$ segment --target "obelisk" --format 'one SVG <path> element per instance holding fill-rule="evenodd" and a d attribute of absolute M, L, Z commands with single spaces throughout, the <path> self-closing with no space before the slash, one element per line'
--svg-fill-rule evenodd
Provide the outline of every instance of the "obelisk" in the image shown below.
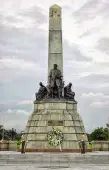
<path fill-rule="evenodd" d="M 55 70 L 54 74 L 55 75 L 50 77 L 52 77 L 52 81 L 54 81 L 54 85 L 52 85 L 53 83 L 48 82 L 47 86 L 44 86 L 41 82 L 38 92 L 34 94 L 36 94 L 36 99 L 34 102 L 34 109 L 28 120 L 25 131 L 25 140 L 29 142 L 27 142 L 25 147 L 25 151 L 30 152 L 36 152 L 34 151 L 43 152 L 61 152 L 59 151 L 68 152 L 80 152 L 80 147 L 79 142 L 80 140 L 84 140 L 86 149 L 88 152 L 89 148 L 89 145 L 83 122 L 80 115 L 78 113 L 77 107 L 77 103 L 74 99 L 74 94 L 71 88 L 71 83 L 64 87 L 64 92 L 65 92 L 63 96 L 59 96 L 58 94 L 61 93 L 62 86 L 57 83 L 61 80 L 60 77 L 60 70 L 63 75 L 63 66 L 62 43 L 62 36 L 61 21 L 62 23 L 61 16 L 61 9 L 58 5 L 54 5 L 50 7 L 49 12 L 49 32 L 48 67 L 48 75 L 51 70 L 51 69 Z M 53 64 L 57 64 L 58 68 L 56 67 L 53 69 Z M 51 95 L 49 92 L 53 93 L 54 92 L 55 93 Z"/>
<path fill-rule="evenodd" d="M 53 67 L 53 64 L 57 64 L 58 66 L 58 68 L 61 72 L 63 75 L 63 59 L 62 42 L 62 26 L 61 11 L 61 7 L 55 4 L 56 5 L 51 6 L 49 9 L 49 44 L 48 49 L 49 47 L 48 52 L 48 75 L 50 71 Z"/>

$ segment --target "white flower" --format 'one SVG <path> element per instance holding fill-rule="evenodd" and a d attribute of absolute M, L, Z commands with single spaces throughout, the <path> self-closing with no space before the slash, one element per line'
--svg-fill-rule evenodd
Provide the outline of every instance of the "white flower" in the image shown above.
<path fill-rule="evenodd" d="M 57 146 L 61 144 L 63 140 L 64 136 L 63 136 L 62 132 L 57 129 L 53 128 L 52 131 L 48 132 L 47 137 L 49 144 L 53 146 Z"/>

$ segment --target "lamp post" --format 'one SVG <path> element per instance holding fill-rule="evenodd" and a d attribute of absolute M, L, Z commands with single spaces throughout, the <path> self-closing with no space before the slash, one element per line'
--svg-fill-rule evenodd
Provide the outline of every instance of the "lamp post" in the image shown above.
<path fill-rule="evenodd" d="M 109 116 L 108 119 L 108 123 L 106 124 L 108 129 L 108 141 L 109 139 Z"/>

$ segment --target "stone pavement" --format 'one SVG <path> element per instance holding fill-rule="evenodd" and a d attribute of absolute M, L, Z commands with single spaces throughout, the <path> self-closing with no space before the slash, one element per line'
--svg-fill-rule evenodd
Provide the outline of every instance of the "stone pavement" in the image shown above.
<path fill-rule="evenodd" d="M 64 170 L 62 169 L 69 170 L 109 170 L 109 152 L 101 152 L 87 153 L 84 155 L 79 154 L 81 153 L 28 153 L 22 154 L 19 152 L 11 152 L 3 151 L 5 152 L 0 151 L 0 170 L 7 170 L 8 167 L 8 170 L 43 170 Z"/>
<path fill-rule="evenodd" d="M 109 166 L 103 166 L 105 165 L 100 166 L 90 165 L 87 166 L 83 165 L 80 166 L 76 165 L 69 168 L 63 167 L 65 166 L 61 167 L 57 166 L 53 167 L 54 166 L 47 168 L 49 167 L 45 168 L 47 167 L 42 168 L 44 167 L 38 167 L 34 165 L 27 165 L 25 166 L 19 165 L 15 166 L 0 166 L 0 170 L 7 170 L 8 167 L 8 170 L 109 170 Z"/>

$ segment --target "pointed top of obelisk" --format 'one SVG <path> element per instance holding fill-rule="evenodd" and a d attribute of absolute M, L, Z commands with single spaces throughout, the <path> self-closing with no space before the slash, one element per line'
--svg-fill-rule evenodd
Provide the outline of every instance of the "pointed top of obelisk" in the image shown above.
<path fill-rule="evenodd" d="M 51 8 L 60 9 L 61 7 L 56 4 L 55 4 L 50 7 Z"/>

